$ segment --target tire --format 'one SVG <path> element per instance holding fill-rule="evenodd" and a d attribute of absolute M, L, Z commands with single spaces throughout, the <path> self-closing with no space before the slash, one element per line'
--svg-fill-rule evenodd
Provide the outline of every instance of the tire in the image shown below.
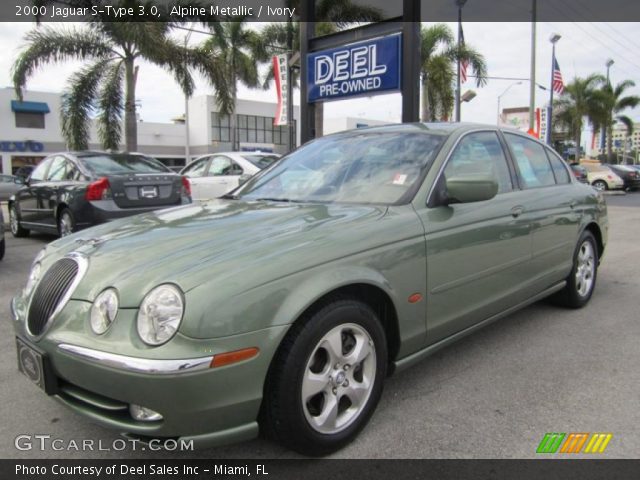
<path fill-rule="evenodd" d="M 57 225 L 59 236 L 63 237 L 75 232 L 76 227 L 75 222 L 74 216 L 68 208 L 64 208 L 58 213 Z"/>
<path fill-rule="evenodd" d="M 294 324 L 276 353 L 268 374 L 260 421 L 263 432 L 289 448 L 305 455 L 322 456 L 338 450 L 354 439 L 371 417 L 381 396 L 387 368 L 387 348 L 384 330 L 376 313 L 367 304 L 347 298 L 336 298 L 323 304 L 312 313 Z M 330 346 L 340 346 L 340 352 Z"/>
<path fill-rule="evenodd" d="M 5 252 L 5 239 L 3 238 L 1 239 L 0 240 L 0 260 L 2 260 L 4 256 Z"/>
<path fill-rule="evenodd" d="M 21 226 L 20 219 L 17 213 L 16 209 L 15 204 L 11 204 L 9 208 L 9 218 L 11 231 L 13 236 L 17 238 L 26 237 L 29 235 L 30 231 L 26 229 Z"/>
<path fill-rule="evenodd" d="M 608 184 L 603 180 L 595 180 L 592 185 L 596 190 L 600 191 L 604 191 L 608 190 Z"/>
<path fill-rule="evenodd" d="M 570 274 L 566 279 L 567 283 L 564 289 L 557 293 L 554 297 L 557 303 L 563 306 L 571 308 L 580 308 L 586 305 L 590 299 L 595 288 L 597 276 L 598 262 L 598 252 L 596 239 L 590 231 L 584 231 L 580 237 L 573 258 L 573 267 Z"/>

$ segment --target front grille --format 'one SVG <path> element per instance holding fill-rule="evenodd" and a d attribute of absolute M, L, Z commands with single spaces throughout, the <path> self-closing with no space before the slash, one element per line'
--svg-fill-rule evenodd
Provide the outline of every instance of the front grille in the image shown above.
<path fill-rule="evenodd" d="M 28 316 L 28 328 L 30 333 L 35 336 L 40 335 L 44 330 L 50 318 L 69 290 L 79 270 L 79 265 L 74 259 L 65 257 L 53 264 L 40 281 L 33 295 L 30 306 Z"/>

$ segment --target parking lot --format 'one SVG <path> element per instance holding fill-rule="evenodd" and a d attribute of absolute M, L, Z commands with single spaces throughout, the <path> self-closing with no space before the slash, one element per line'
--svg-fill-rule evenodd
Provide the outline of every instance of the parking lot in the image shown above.
<path fill-rule="evenodd" d="M 640 395 L 640 324 L 638 310 L 640 251 L 640 192 L 608 197 L 610 225 L 609 243 L 598 277 L 598 285 L 590 304 L 583 310 L 565 310 L 540 302 L 504 319 L 440 352 L 407 371 L 388 379 L 380 405 L 370 423 L 354 443 L 333 456 L 337 458 L 533 458 L 538 445 L 546 432 L 606 432 L 614 434 L 604 458 L 635 458 L 640 447 L 640 412 L 636 406 Z M 2 383 L 0 402 L 3 435 L 0 440 L 0 457 L 9 458 L 276 458 L 296 456 L 271 442 L 261 439 L 227 447 L 190 452 L 106 451 L 119 434 L 90 423 L 48 398 L 17 371 L 13 331 L 8 307 L 11 296 L 24 285 L 31 261 L 41 247 L 54 238 L 38 234 L 25 239 L 15 239 L 7 232 L 7 252 L 0 266 L 0 368 Z M 104 447 L 101 451 L 87 452 L 54 449 L 20 451 L 14 447 L 14 439 L 21 434 L 48 435 L 65 443 L 93 439 Z"/>

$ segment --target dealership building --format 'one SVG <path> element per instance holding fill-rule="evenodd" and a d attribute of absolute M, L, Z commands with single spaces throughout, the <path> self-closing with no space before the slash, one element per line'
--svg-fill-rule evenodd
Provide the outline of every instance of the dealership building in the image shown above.
<path fill-rule="evenodd" d="M 22 166 L 36 164 L 47 155 L 67 150 L 61 129 L 60 116 L 61 95 L 57 93 L 26 91 L 22 102 L 18 101 L 13 88 L 0 88 L 0 173 L 12 173 Z M 237 125 L 237 137 L 241 150 L 251 151 L 255 150 L 282 153 L 287 151 L 287 126 L 273 126 L 276 109 L 276 103 L 245 100 L 238 99 L 236 103 Z M 229 117 L 219 114 L 214 97 L 208 95 L 191 98 L 189 102 L 189 150 L 191 158 L 210 153 L 231 150 Z M 160 159 L 168 166 L 177 167 L 185 164 L 186 127 L 182 116 L 173 123 L 138 122 L 138 151 Z M 91 125 L 89 149 L 101 150 L 95 125 Z M 336 125 L 354 124 L 354 120 L 341 119 Z M 297 123 L 299 108 L 295 107 L 294 114 Z M 296 128 L 297 144 L 300 137 Z"/>

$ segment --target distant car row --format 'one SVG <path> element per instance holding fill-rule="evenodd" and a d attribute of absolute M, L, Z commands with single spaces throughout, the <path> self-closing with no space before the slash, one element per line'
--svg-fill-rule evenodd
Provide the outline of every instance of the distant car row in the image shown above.
<path fill-rule="evenodd" d="M 142 213 L 147 211 L 190 203 L 192 199 L 205 200 L 221 196 L 238 186 L 251 176 L 280 158 L 275 154 L 253 153 L 228 153 L 208 155 L 199 158 L 184 168 L 179 174 L 172 171 L 158 160 L 139 153 L 113 153 L 88 151 L 62 153 L 51 155 L 38 164 L 26 180 L 3 174 L 1 183 L 2 201 L 8 201 L 9 220 L 13 236 L 20 237 L 28 235 L 31 229 L 64 236 L 78 230 L 114 219 Z"/>
<path fill-rule="evenodd" d="M 589 183 L 595 188 L 600 191 L 621 189 L 628 190 L 636 190 L 640 188 L 640 166 L 636 165 L 623 165 L 576 163 L 572 163 L 571 169 L 578 180 L 584 183 Z"/>

